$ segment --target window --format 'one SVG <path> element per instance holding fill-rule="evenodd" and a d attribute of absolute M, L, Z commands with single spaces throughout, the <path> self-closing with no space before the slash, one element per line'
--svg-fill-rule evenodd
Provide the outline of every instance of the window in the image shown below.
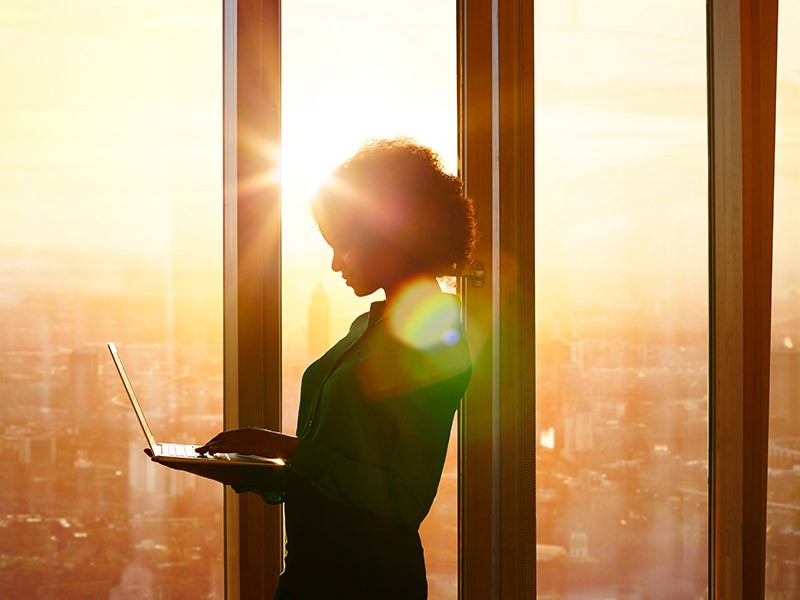
<path fill-rule="evenodd" d="M 699 598 L 707 590 L 708 518 L 708 221 L 705 10 L 694 2 L 652 2 L 645 5 L 618 0 L 598 3 L 535 2 L 536 183 L 535 198 L 536 250 L 537 598 L 640 597 L 655 587 L 664 598 Z"/>
<path fill-rule="evenodd" d="M 284 2 L 282 9 L 282 138 L 281 167 L 283 239 L 282 294 L 283 430 L 295 433 L 301 378 L 305 368 L 347 332 L 353 319 L 368 309 L 370 302 L 384 298 L 382 292 L 365 299 L 356 298 L 337 273 L 331 272 L 331 253 L 315 226 L 307 206 L 312 196 L 334 169 L 369 139 L 407 136 L 438 151 L 449 172 L 457 172 L 456 19 L 453 3 L 423 0 L 386 5 L 369 0 L 349 0 L 335 4 L 322 0 Z M 435 503 L 421 528 L 429 583 L 429 596 L 432 600 L 458 598 L 458 520 L 457 435 L 454 427 L 448 458 Z"/>
<path fill-rule="evenodd" d="M 534 391 L 530 390 L 533 328 L 531 324 L 533 286 L 533 192 L 534 168 L 533 85 L 526 75 L 533 74 L 533 3 L 513 0 L 491 4 L 467 1 L 462 8 L 462 164 L 470 194 L 480 199 L 482 223 L 492 222 L 491 236 L 482 245 L 493 258 L 487 270 L 487 292 L 467 293 L 467 310 L 484 330 L 480 382 L 469 390 L 466 404 L 473 411 L 467 422 L 462 469 L 467 493 L 462 498 L 462 530 L 468 530 L 462 550 L 469 568 L 462 571 L 467 597 L 530 597 L 537 585 L 536 549 L 529 546 L 539 527 L 531 511 L 539 500 L 535 494 L 534 445 L 541 441 L 532 430 Z M 772 149 L 770 107 L 775 105 L 770 90 L 777 3 L 760 3 L 758 11 L 744 1 L 707 3 L 709 163 L 709 394 L 710 466 L 709 597 L 757 597 L 763 592 L 763 580 L 756 565 L 763 562 L 762 492 L 766 492 L 766 386 L 768 343 L 769 271 L 763 257 L 771 257 L 771 189 Z M 625 24 L 638 15 L 651 29 L 671 26 L 663 13 L 631 3 L 619 8 L 618 20 Z M 592 6 L 576 2 L 552 9 L 552 17 L 569 20 Z M 488 533 L 469 524 L 480 519 L 492 526 Z M 593 82 L 604 73 L 594 71 L 589 76 Z"/>
<path fill-rule="evenodd" d="M 186 474 L 153 467 L 142 453 L 145 442 L 104 344 L 116 341 L 158 439 L 188 443 L 205 439 L 222 426 L 222 144 L 221 13 L 218 1 L 125 3 L 11 1 L 0 6 L 0 198 L 3 324 L 0 333 L 0 449 L 3 485 L 0 498 L 0 596 L 26 598 L 224 597 L 222 495 L 217 485 Z"/>

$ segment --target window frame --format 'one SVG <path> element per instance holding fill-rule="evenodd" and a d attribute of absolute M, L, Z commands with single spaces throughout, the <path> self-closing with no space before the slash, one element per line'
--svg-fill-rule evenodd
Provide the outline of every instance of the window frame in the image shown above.
<path fill-rule="evenodd" d="M 464 305 L 476 369 L 459 416 L 459 598 L 535 597 L 535 489 L 533 179 L 533 0 L 457 0 L 460 171 L 483 228 L 478 253 L 486 263 L 486 287 L 465 286 Z M 764 598 L 764 586 L 772 236 L 774 181 L 777 0 L 708 0 L 709 218 L 710 586 L 711 598 Z M 225 428 L 248 425 L 280 428 L 280 283 L 281 261 L 280 188 L 277 182 L 254 191 L 250 182 L 274 157 L 265 157 L 264 147 L 280 148 L 280 0 L 224 0 L 224 100 Z M 226 489 L 226 597 L 269 598 L 277 583 L 283 546 L 280 510 L 251 495 L 238 496 Z"/>
<path fill-rule="evenodd" d="M 481 233 L 476 255 L 486 264 L 486 285 L 480 288 L 466 286 L 464 296 L 467 330 L 474 361 L 473 377 L 460 411 L 460 599 L 535 598 L 536 530 L 535 513 L 535 398 L 534 227 L 533 0 L 460 0 L 458 17 L 459 65 L 459 156 L 466 192 L 474 200 Z"/>

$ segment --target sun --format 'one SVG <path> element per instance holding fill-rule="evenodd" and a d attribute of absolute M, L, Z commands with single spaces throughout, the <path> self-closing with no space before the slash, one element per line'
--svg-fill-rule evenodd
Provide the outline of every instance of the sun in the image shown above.
<path fill-rule="evenodd" d="M 348 150 L 331 143 L 315 144 L 312 139 L 313 132 L 304 131 L 300 127 L 296 132 L 284 126 L 284 137 L 281 152 L 281 203 L 283 235 L 286 243 L 291 244 L 293 254 L 315 251 L 325 246 L 309 209 L 311 199 L 330 177 L 335 168 L 348 156 Z"/>

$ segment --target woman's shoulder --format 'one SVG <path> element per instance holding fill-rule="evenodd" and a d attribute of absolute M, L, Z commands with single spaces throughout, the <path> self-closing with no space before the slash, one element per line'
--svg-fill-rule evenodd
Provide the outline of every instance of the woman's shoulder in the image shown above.
<path fill-rule="evenodd" d="M 457 374 L 471 371 L 471 362 L 465 333 L 460 316 L 460 301 L 456 295 L 441 293 L 436 296 L 430 296 L 423 302 L 396 310 L 388 310 L 379 324 L 364 342 L 368 353 L 379 358 L 386 367 L 396 371 L 411 371 L 417 375 L 434 372 Z"/>

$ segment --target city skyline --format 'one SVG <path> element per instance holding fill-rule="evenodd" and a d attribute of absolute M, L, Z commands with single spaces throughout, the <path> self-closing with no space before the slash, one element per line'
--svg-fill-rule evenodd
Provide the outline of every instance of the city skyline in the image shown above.
<path fill-rule="evenodd" d="M 544 556 L 555 555 L 555 562 L 540 563 L 542 585 L 562 589 L 567 580 L 576 599 L 581 589 L 610 591 L 620 584 L 635 592 L 642 572 L 658 578 L 666 594 L 681 590 L 701 594 L 704 583 L 703 559 L 706 531 L 707 438 L 706 347 L 704 333 L 685 322 L 667 339 L 657 331 L 643 338 L 629 320 L 620 321 L 618 305 L 597 303 L 591 313 L 573 314 L 574 326 L 557 327 L 538 333 L 538 433 L 553 429 L 552 443 L 540 443 L 538 452 L 540 538 Z M 95 329 L 86 330 L 69 297 L 61 297 L 51 316 L 68 329 L 64 345 L 25 354 L 4 350 L 0 355 L 0 381 L 7 399 L 18 394 L 13 373 L 25 377 L 26 384 L 49 382 L 39 402 L 29 395 L 29 417 L 12 412 L 14 403 L 4 405 L 0 421 L 5 424 L 0 449 L 9 459 L 16 456 L 23 471 L 34 455 L 54 466 L 68 462 L 61 472 L 85 472 L 104 464 L 95 494 L 91 496 L 94 516 L 114 510 L 113 496 L 127 488 L 151 493 L 163 503 L 192 495 L 200 484 L 149 463 L 141 453 L 143 439 L 102 345 L 85 346 L 115 311 L 112 307 L 95 314 Z M 222 348 L 182 336 L 180 327 L 149 317 L 160 326 L 171 344 L 129 341 L 125 353 L 137 375 L 137 387 L 150 406 L 161 397 L 151 414 L 158 433 L 180 441 L 215 431 L 221 414 L 221 362 L 216 356 Z M 669 581 L 648 562 L 642 562 L 629 578 L 619 578 L 621 564 L 615 567 L 619 550 L 609 543 L 608 530 L 612 525 L 619 530 L 612 536 L 640 556 L 642 535 L 666 535 L 668 563 L 684 576 Z M 785 517 L 786 506 L 793 506 L 786 486 L 800 454 L 774 450 L 788 476 L 772 470 L 771 481 L 781 482 L 770 498 L 771 522 L 782 525 L 773 535 L 787 551 L 794 521 Z M 37 495 L 28 497 L 27 512 L 48 523 L 63 520 L 95 539 L 79 512 L 69 516 L 53 511 L 57 478 L 49 484 L 40 479 Z M 84 436 L 73 418 L 84 410 L 87 432 L 109 419 L 120 422 L 113 428 L 120 461 L 108 463 L 99 452 L 102 436 Z M 287 366 L 306 364 L 311 360 L 304 336 L 295 336 L 301 343 L 286 348 Z M 800 436 L 799 424 L 779 413 L 780 436 Z M 298 382 L 293 374 L 285 380 L 286 411 L 290 413 Z M 777 406 L 784 406 L 800 390 L 786 377 Z M 794 356 L 796 362 L 779 368 L 788 374 L 800 368 L 800 349 L 783 348 L 782 357 Z M 18 312 L 15 320 L 21 328 L 41 314 L 31 305 L 27 314 Z M 102 400 L 91 403 L 76 396 L 96 386 L 100 387 Z M 677 306 L 659 308 L 663 320 L 673 323 L 682 311 Z M 3 516 L 7 527 L 21 527 L 22 520 Z M 38 406 L 49 406 L 49 418 L 35 417 Z M 786 567 L 777 566 L 776 580 L 784 581 Z M 678 492 L 683 499 L 673 510 L 670 498 Z M 800 327 L 781 331 L 787 336 L 798 335 Z M 443 481 L 443 490 L 455 486 L 455 479 Z M 210 367 L 215 377 L 197 377 Z M 315 288 L 307 287 L 307 309 Z M 593 517 L 585 511 L 591 505 L 599 512 Z M 64 418 L 72 425 L 61 427 Z M 128 497 L 129 510 L 136 510 Z M 164 517 L 164 528 L 172 517 Z"/>

